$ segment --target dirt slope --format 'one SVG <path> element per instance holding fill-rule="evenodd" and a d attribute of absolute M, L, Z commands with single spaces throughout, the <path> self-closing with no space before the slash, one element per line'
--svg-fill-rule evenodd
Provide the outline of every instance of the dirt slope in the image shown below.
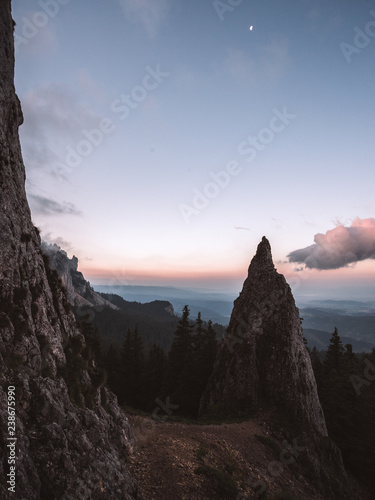
<path fill-rule="evenodd" d="M 137 444 L 129 468 L 139 484 L 145 500 L 188 500 L 230 498 L 241 500 L 249 498 L 324 500 L 304 478 L 301 466 L 303 459 L 303 451 L 298 446 L 298 436 L 294 443 L 283 444 L 270 437 L 267 425 L 263 422 L 247 421 L 243 422 L 217 425 L 200 425 L 166 421 L 157 423 L 151 418 L 136 416 L 130 416 Z"/>

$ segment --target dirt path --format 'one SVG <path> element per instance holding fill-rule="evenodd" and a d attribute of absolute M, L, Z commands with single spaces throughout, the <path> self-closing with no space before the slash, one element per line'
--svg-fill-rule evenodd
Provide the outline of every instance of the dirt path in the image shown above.
<path fill-rule="evenodd" d="M 197 500 L 227 498 L 242 500 L 263 497 L 256 495 L 267 485 L 267 499 L 277 498 L 276 494 L 287 493 L 295 495 L 281 498 L 308 499 L 322 500 L 321 496 L 315 495 L 301 476 L 297 480 L 295 474 L 279 460 L 279 443 L 269 438 L 266 427 L 252 421 L 218 425 L 193 425 L 177 422 L 156 422 L 152 419 L 138 416 L 129 416 L 134 431 L 136 442 L 133 458 L 130 467 L 142 490 L 145 500 Z"/>

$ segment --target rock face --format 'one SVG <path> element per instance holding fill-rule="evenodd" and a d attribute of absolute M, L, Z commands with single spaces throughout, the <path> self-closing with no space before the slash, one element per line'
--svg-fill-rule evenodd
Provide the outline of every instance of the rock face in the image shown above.
<path fill-rule="evenodd" d="M 8 492 L 9 466 L 7 392 L 8 386 L 14 386 L 16 395 L 16 485 L 14 499 L 100 499 L 137 498 L 137 485 L 127 470 L 125 462 L 131 450 L 131 429 L 113 394 L 103 387 L 103 381 L 98 379 L 94 361 L 88 351 L 82 334 L 78 331 L 66 297 L 57 278 L 42 255 L 40 237 L 32 222 L 24 188 L 25 176 L 17 130 L 23 119 L 20 105 L 15 93 L 13 81 L 14 67 L 13 25 L 10 0 L 1 0 L 0 16 L 0 423 L 0 498 L 12 498 L 12 493 Z"/>
<path fill-rule="evenodd" d="M 235 301 L 227 333 L 219 347 L 213 373 L 208 386 L 202 398 L 200 413 L 223 413 L 232 414 L 237 412 L 260 413 L 271 415 L 271 420 L 281 426 L 286 425 L 289 431 L 289 437 L 299 439 L 299 443 L 303 443 L 309 463 L 309 470 L 313 478 L 320 483 L 323 491 L 329 492 L 330 498 L 346 498 L 346 476 L 342 464 L 340 452 L 328 439 L 326 424 L 318 396 L 316 384 L 309 355 L 303 341 L 299 315 L 291 290 L 284 277 L 276 271 L 272 259 L 270 244 L 264 236 L 251 263 L 241 293 Z M 335 469 L 335 473 L 330 475 L 324 470 L 328 463 L 331 470 Z"/>
<path fill-rule="evenodd" d="M 247 278 L 239 297 L 235 301 L 226 337 L 220 348 L 214 373 L 211 384 L 202 404 L 202 408 L 234 406 L 241 410 L 251 410 L 266 402 L 279 406 L 285 406 L 285 411 L 299 419 L 303 419 L 305 425 L 323 435 L 328 435 L 322 409 L 318 397 L 316 384 L 308 352 L 303 342 L 299 314 L 291 290 L 284 277 L 277 272 L 273 264 L 270 245 L 267 239 L 263 238 L 250 265 Z"/>
<path fill-rule="evenodd" d="M 48 256 L 51 268 L 57 272 L 65 289 L 68 300 L 71 305 L 80 307 L 85 306 L 99 306 L 108 307 L 119 310 L 119 308 L 108 301 L 95 292 L 88 281 L 87 282 L 82 273 L 78 271 L 78 259 L 74 256 L 70 259 L 65 251 L 56 245 L 52 245 L 42 242 L 42 251 L 44 255 Z"/>

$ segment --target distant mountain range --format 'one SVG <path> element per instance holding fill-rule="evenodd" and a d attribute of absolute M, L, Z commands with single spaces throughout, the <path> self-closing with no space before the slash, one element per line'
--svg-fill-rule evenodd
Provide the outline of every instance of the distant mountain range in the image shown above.
<path fill-rule="evenodd" d="M 176 288 L 172 287 L 152 286 L 135 286 L 123 285 L 119 286 L 101 285 L 95 285 L 95 290 L 103 293 L 119 295 L 128 301 L 135 301 L 143 303 L 150 302 L 156 300 L 168 301 L 172 304 L 176 314 L 180 314 L 184 306 L 188 305 L 193 318 L 197 317 L 198 312 L 201 312 L 202 319 L 206 321 L 210 320 L 214 323 L 218 323 L 224 325 L 228 325 L 233 306 L 233 302 L 236 297 L 236 294 L 208 291 L 199 291 Z"/>
<path fill-rule="evenodd" d="M 225 327 L 229 324 L 235 294 L 205 290 L 197 290 L 158 286 L 96 285 L 95 290 L 78 270 L 78 261 L 74 256 L 71 260 L 59 246 L 43 244 L 42 248 L 44 253 L 49 256 L 51 267 L 58 272 L 67 291 L 69 301 L 76 307 L 96 307 L 96 316 L 95 323 L 101 333 L 111 341 L 121 342 L 127 328 L 142 324 L 142 335 L 147 345 L 150 341 L 160 343 L 165 349 L 169 348 L 177 322 L 176 314 L 180 315 L 184 306 L 189 305 L 191 321 L 195 320 L 199 311 L 203 320 L 212 322 Z M 302 325 L 309 347 L 315 347 L 320 350 L 327 348 L 333 329 L 337 327 L 343 344 L 351 344 L 354 351 L 370 352 L 375 345 L 375 304 L 371 302 L 348 300 L 313 300 L 299 303 L 300 315 L 303 319 Z M 218 326 L 215 328 L 220 338 L 225 329 Z"/>
<path fill-rule="evenodd" d="M 329 343 L 329 339 L 336 326 L 343 343 L 344 344 L 351 343 L 354 351 L 370 351 L 375 345 L 375 304 L 370 302 L 353 301 L 343 300 L 327 300 L 323 301 L 315 300 L 300 308 L 300 313 L 303 318 L 303 327 L 305 336 L 308 340 L 310 345 L 315 345 L 318 349 L 326 348 Z M 325 348 L 321 343 L 325 344 Z"/>
<path fill-rule="evenodd" d="M 179 319 L 171 302 L 165 297 L 174 296 L 178 298 L 175 303 L 180 311 L 187 303 L 191 312 L 190 318 L 191 322 L 195 321 L 200 310 L 199 303 L 194 292 L 171 288 L 155 287 L 131 287 L 133 294 L 123 294 L 122 287 L 103 287 L 97 286 L 96 291 L 78 270 L 78 259 L 73 256 L 70 260 L 65 251 L 56 245 L 49 245 L 43 242 L 42 247 L 43 254 L 48 257 L 49 264 L 58 274 L 66 291 L 69 303 L 73 306 L 76 317 L 80 320 L 88 313 L 106 348 L 112 343 L 121 345 L 129 328 L 133 330 L 137 327 L 147 350 L 155 343 L 168 351 L 172 343 Z M 219 339 L 224 335 L 225 327 L 221 325 L 228 322 L 225 318 L 215 313 L 215 308 L 223 310 L 229 303 L 222 300 L 210 300 L 217 294 L 197 294 L 203 297 L 202 302 L 212 304 L 212 308 L 202 309 L 202 321 L 212 320 L 214 328 Z M 194 306 L 189 306 L 192 301 Z"/>
<path fill-rule="evenodd" d="M 336 326 L 342 339 L 343 344 L 352 344 L 354 351 L 370 352 L 375 345 L 375 303 L 350 300 L 311 300 L 298 304 L 303 321 L 302 325 L 309 347 L 315 347 L 320 350 L 327 348 L 333 330 Z M 155 300 L 165 300 L 172 304 L 176 313 L 180 313 L 184 305 L 189 305 L 192 317 L 196 317 L 197 313 L 201 310 L 202 318 L 206 321 L 210 319 L 214 322 L 224 325 L 228 325 L 233 306 L 235 294 L 210 291 L 200 291 L 183 289 L 171 287 L 151 286 L 134 286 L 128 285 L 118 286 L 96 285 L 95 289 L 100 292 L 117 294 L 129 301 L 148 302 Z"/>
<path fill-rule="evenodd" d="M 329 344 L 332 332 L 312 329 L 303 329 L 303 336 L 307 339 L 309 348 L 315 347 L 319 350 L 326 350 Z M 340 336 L 343 346 L 347 344 L 351 344 L 354 352 L 370 352 L 375 346 L 375 342 L 373 343 L 368 342 L 354 339 L 354 338 L 344 336 Z"/>

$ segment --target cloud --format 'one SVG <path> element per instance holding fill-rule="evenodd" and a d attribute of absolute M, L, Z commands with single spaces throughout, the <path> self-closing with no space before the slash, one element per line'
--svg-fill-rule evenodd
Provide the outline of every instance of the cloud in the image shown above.
<path fill-rule="evenodd" d="M 42 196 L 32 194 L 28 196 L 33 214 L 44 215 L 53 215 L 57 214 L 62 215 L 81 215 L 81 211 L 76 208 L 75 205 L 67 202 L 60 203 Z"/>
<path fill-rule="evenodd" d="M 346 227 L 341 224 L 332 230 L 328 230 L 325 234 L 317 233 L 314 238 L 315 243 L 305 248 L 293 251 L 288 256 L 290 262 L 303 263 L 307 268 L 314 269 L 335 269 L 346 267 L 351 264 L 368 259 L 375 259 L 375 218 L 364 219 L 356 218 L 350 227 Z"/>
<path fill-rule="evenodd" d="M 24 123 L 20 130 L 20 134 L 24 160 L 28 172 L 38 170 L 42 170 L 51 174 L 60 176 L 57 162 L 65 164 L 66 148 L 69 144 L 74 147 L 82 138 L 83 130 L 97 128 L 102 117 L 93 112 L 87 105 L 79 101 L 75 92 L 67 87 L 56 83 L 51 84 L 31 90 L 22 97 L 22 106 L 24 117 Z"/>
<path fill-rule="evenodd" d="M 165 20 L 169 11 L 169 0 L 118 0 L 126 19 L 127 20 L 136 24 L 142 24 L 150 38 L 154 38 Z"/>
<path fill-rule="evenodd" d="M 15 50 L 18 58 L 21 54 L 25 57 L 31 57 L 34 59 L 44 57 L 52 54 L 56 51 L 57 45 L 57 37 L 53 22 L 51 22 L 52 17 L 48 17 L 47 23 L 42 26 L 37 26 L 38 22 L 38 18 L 37 14 L 41 12 L 41 10 L 25 10 L 21 7 L 14 9 L 13 15 L 16 22 L 15 29 Z M 29 36 L 25 36 L 25 32 L 30 34 Z"/>
<path fill-rule="evenodd" d="M 43 242 L 49 245 L 56 245 L 62 249 L 67 252 L 71 252 L 73 251 L 73 247 L 72 243 L 66 240 L 61 237 L 53 237 L 53 234 L 49 232 L 48 234 L 43 235 Z"/>

